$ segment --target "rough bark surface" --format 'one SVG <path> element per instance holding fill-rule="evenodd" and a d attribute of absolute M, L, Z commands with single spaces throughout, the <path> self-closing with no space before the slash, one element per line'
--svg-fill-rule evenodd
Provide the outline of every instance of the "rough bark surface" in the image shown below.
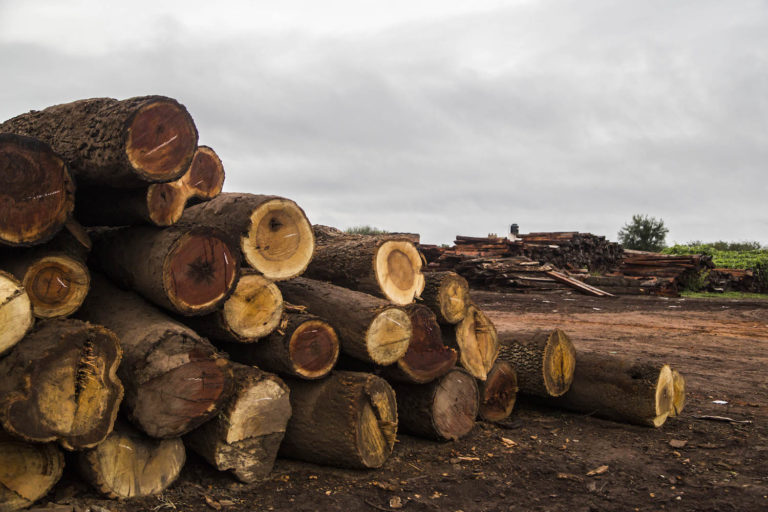
<path fill-rule="evenodd" d="M 28 507 L 48 493 L 58 481 L 62 475 L 65 462 L 63 454 L 55 443 L 41 444 L 27 443 L 11 437 L 0 429 L 0 512 L 9 512 L 23 509 Z"/>
<path fill-rule="evenodd" d="M 456 324 L 465 318 L 470 303 L 469 286 L 465 278 L 453 272 L 446 271 L 444 272 L 424 272 L 425 284 L 424 290 L 421 294 L 423 304 L 429 307 L 435 314 L 440 323 Z"/>
<path fill-rule="evenodd" d="M 459 354 L 459 364 L 477 379 L 485 380 L 488 372 L 495 362 L 498 355 L 499 347 L 498 336 L 493 322 L 479 309 L 472 304 L 468 309 L 465 318 L 456 325 L 444 325 L 442 330 L 444 338 L 448 345 L 458 348 Z"/>
<path fill-rule="evenodd" d="M 575 350 L 572 343 L 566 334 L 561 329 L 555 329 L 551 331 L 540 331 L 530 335 L 516 335 L 505 339 L 501 344 L 499 358 L 511 364 L 517 373 L 518 385 L 521 393 L 543 397 L 552 396 L 560 396 L 567 392 L 572 382 L 576 363 Z"/>
<path fill-rule="evenodd" d="M 34 324 L 34 317 L 32 311 L 32 306 L 29 296 L 19 280 L 10 274 L 0 270 L 0 356 L 11 349 L 15 345 L 27 334 Z"/>
<path fill-rule="evenodd" d="M 498 358 L 494 365 L 488 373 L 486 380 L 478 382 L 480 400 L 479 417 L 486 421 L 493 422 L 503 421 L 510 416 L 514 407 L 518 390 L 516 372 L 510 364 Z"/>

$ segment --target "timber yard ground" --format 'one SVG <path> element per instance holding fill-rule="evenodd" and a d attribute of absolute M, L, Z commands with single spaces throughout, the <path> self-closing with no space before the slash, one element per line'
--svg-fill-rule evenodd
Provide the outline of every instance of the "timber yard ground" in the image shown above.
<path fill-rule="evenodd" d="M 745 511 L 768 510 L 768 301 L 748 300 L 633 297 L 597 298 L 567 293 L 530 295 L 473 292 L 473 299 L 492 317 L 500 333 L 560 327 L 569 333 L 578 351 L 604 351 L 667 362 L 684 374 L 689 398 L 682 415 L 653 430 L 540 407 L 519 400 L 512 418 L 503 426 L 479 423 L 467 437 L 455 443 L 437 443 L 402 435 L 385 467 L 374 471 L 350 471 L 279 459 L 269 481 L 243 486 L 225 474 L 216 473 L 192 453 L 180 479 L 163 496 L 122 502 L 98 499 L 84 484 L 71 480 L 60 482 L 48 500 L 75 505 L 60 510 L 150 511 L 311 511 L 343 510 L 348 512 L 384 510 L 423 511 L 631 511 L 636 510 Z M 696 418 L 705 415 L 725 416 L 745 423 L 729 423 Z"/>

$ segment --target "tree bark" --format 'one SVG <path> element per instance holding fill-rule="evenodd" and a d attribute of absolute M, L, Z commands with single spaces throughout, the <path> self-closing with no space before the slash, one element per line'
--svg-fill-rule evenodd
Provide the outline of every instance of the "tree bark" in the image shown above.
<path fill-rule="evenodd" d="M 242 482 L 249 483 L 265 479 L 271 471 L 291 413 L 288 387 L 278 377 L 255 368 L 234 363 L 235 391 L 218 416 L 185 436 L 186 444 L 219 471 L 230 471 Z"/>
<path fill-rule="evenodd" d="M 669 416 L 672 417 L 678 416 L 682 411 L 686 402 L 685 379 L 677 370 L 672 369 L 673 393 L 672 405 Z"/>
<path fill-rule="evenodd" d="M 450 325 L 443 325 L 443 334 L 447 344 L 459 348 L 459 364 L 478 380 L 485 380 L 498 355 L 499 347 L 498 336 L 494 324 L 483 312 L 471 304 L 464 319 L 454 326 Z"/>
<path fill-rule="evenodd" d="M 486 380 L 478 382 L 480 400 L 479 415 L 484 421 L 495 422 L 502 421 L 509 417 L 514 407 L 518 390 L 516 372 L 510 364 L 498 358 L 494 365 L 488 373 Z"/>
<path fill-rule="evenodd" d="M 384 379 L 365 373 L 347 372 L 334 372 L 327 378 L 317 381 L 287 379 L 286 383 L 290 388 L 290 398 L 293 414 L 288 424 L 279 455 L 318 464 L 354 468 L 380 468 L 392 452 L 396 438 L 397 424 L 397 406 L 394 392 Z"/>
<path fill-rule="evenodd" d="M 135 187 L 147 182 L 164 182 L 176 179 L 188 169 L 197 146 L 198 133 L 193 121 L 186 109 L 173 99 L 160 96 L 146 96 L 120 100 L 105 98 L 85 99 L 23 114 L 0 124 L 0 131 L 36 137 L 47 143 L 66 161 L 79 183 L 115 187 Z"/>
<path fill-rule="evenodd" d="M 298 278 L 278 284 L 285 300 L 293 304 L 307 306 L 310 313 L 314 314 L 328 321 L 337 332 L 341 345 L 341 350 L 351 356 L 364 361 L 384 365 L 392 364 L 405 355 L 412 333 L 412 326 L 408 315 L 402 308 L 392 305 L 386 301 L 369 295 L 326 283 L 303 278 Z"/>
<path fill-rule="evenodd" d="M 103 327 L 72 319 L 57 319 L 42 322 L 0 362 L 0 375 L 5 376 L 0 382 L 0 422 L 6 431 L 24 440 L 32 442 L 45 442 L 58 441 L 66 450 L 76 450 L 94 446 L 105 439 L 111 431 L 123 394 L 123 387 L 117 373 L 122 353 L 117 336 Z"/>
<path fill-rule="evenodd" d="M 41 444 L 27 443 L 12 437 L 0 430 L 0 511 L 9 512 L 23 509 L 28 507 L 48 493 L 58 481 L 62 475 L 65 462 L 63 454 L 55 443 Z"/>
<path fill-rule="evenodd" d="M 443 323 L 454 324 L 458 323 L 465 318 L 470 303 L 469 286 L 465 278 L 453 272 L 447 271 L 443 272 L 424 272 L 425 286 L 421 296 L 424 305 L 428 306 L 435 314 L 439 322 Z"/>
<path fill-rule="evenodd" d="M 13 348 L 27 334 L 34 324 L 34 319 L 31 302 L 27 292 L 20 282 L 12 275 L 0 270 L 0 356 Z"/>

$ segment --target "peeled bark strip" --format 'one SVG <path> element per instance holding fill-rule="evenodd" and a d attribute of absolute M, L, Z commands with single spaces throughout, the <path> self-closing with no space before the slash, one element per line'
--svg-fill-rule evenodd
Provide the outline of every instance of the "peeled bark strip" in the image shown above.
<path fill-rule="evenodd" d="M 32 444 L 13 438 L 0 430 L 0 511 L 9 512 L 23 509 L 28 507 L 48 493 L 62 476 L 65 463 L 63 453 L 54 443 L 42 444 Z"/>
<path fill-rule="evenodd" d="M 405 355 L 412 335 L 412 325 L 407 313 L 403 309 L 378 298 L 327 283 L 303 278 L 278 283 L 284 299 L 290 303 L 307 306 L 309 312 L 327 320 L 335 329 L 339 337 L 342 351 L 355 358 L 380 365 L 392 364 Z"/>
<path fill-rule="evenodd" d="M 77 450 L 92 447 L 104 440 L 111 431 L 123 394 L 123 387 L 117 373 L 122 353 L 117 336 L 104 327 L 72 319 L 58 319 L 42 322 L 0 362 L 0 375 L 5 376 L 0 382 L 0 422 L 6 431 L 26 441 L 37 442 L 58 441 L 66 450 Z"/>
<path fill-rule="evenodd" d="M 19 281 L 12 275 L 0 270 L 0 355 L 4 354 L 20 341 L 34 325 L 34 319 L 31 302 L 26 290 Z"/>
<path fill-rule="evenodd" d="M 494 422 L 502 421 L 510 416 L 514 407 L 518 390 L 516 373 L 514 369 L 509 363 L 498 359 L 489 372 L 486 380 L 478 383 L 480 398 L 479 416 L 485 421 Z"/>
<path fill-rule="evenodd" d="M 400 383 L 393 383 L 398 406 L 400 431 L 422 437 L 443 441 L 459 439 L 470 432 L 475 423 L 479 408 L 479 394 L 476 380 L 464 370 L 456 368 L 431 383 L 421 385 Z"/>
<path fill-rule="evenodd" d="M 307 277 L 324 281 L 328 281 L 340 286 L 385 298 L 399 305 L 406 305 L 412 303 L 415 297 L 419 296 L 424 288 L 424 277 L 421 271 L 422 259 L 414 244 L 406 238 L 399 238 L 387 235 L 352 235 L 324 226 L 313 226 L 317 242 L 314 256 L 306 270 Z"/>
<path fill-rule="evenodd" d="M 421 296 L 424 305 L 428 306 L 436 315 L 440 323 L 457 324 L 464 319 L 470 304 L 469 286 L 465 278 L 453 272 L 428 272 L 424 274 L 425 280 L 425 286 Z"/>
<path fill-rule="evenodd" d="M 467 314 L 463 320 L 454 326 L 444 326 L 443 331 L 446 341 L 459 349 L 459 364 L 478 380 L 485 380 L 488 372 L 494 364 L 498 355 L 499 347 L 498 336 L 494 324 L 482 311 L 472 304 L 467 310 Z"/>
<path fill-rule="evenodd" d="M 672 405 L 669 416 L 672 417 L 678 416 L 682 411 L 686 402 L 685 379 L 678 371 L 673 369 L 672 371 L 673 389 L 674 397 L 673 395 Z"/>
<path fill-rule="evenodd" d="M 276 280 L 290 279 L 303 273 L 312 257 L 314 250 L 314 238 L 311 225 L 304 212 L 295 202 L 281 197 L 236 193 L 224 193 L 209 201 L 186 209 L 180 222 L 186 224 L 212 227 L 221 230 L 237 243 L 243 257 L 243 261 L 269 279 Z"/>
<path fill-rule="evenodd" d="M 187 445 L 220 471 L 230 471 L 242 482 L 249 483 L 264 479 L 271 471 L 291 413 L 288 387 L 277 377 L 253 367 L 233 363 L 235 382 L 235 391 L 218 416 L 185 436 Z"/>
<path fill-rule="evenodd" d="M 135 187 L 147 182 L 164 182 L 176 179 L 188 169 L 197 146 L 198 133 L 193 121 L 186 109 L 173 99 L 161 96 L 146 96 L 120 100 L 105 98 L 86 99 L 23 114 L 0 124 L 0 131 L 32 136 L 45 141 L 66 161 L 79 183 L 115 187 Z"/>
<path fill-rule="evenodd" d="M 507 340 L 501 345 L 499 358 L 508 362 L 513 366 L 517 374 L 519 390 L 523 393 L 543 397 L 551 396 L 555 397 L 560 396 L 567 392 L 572 382 L 576 363 L 575 350 L 572 343 L 566 334 L 561 329 L 555 329 L 551 331 L 539 331 L 531 336 L 519 335 Z"/>
<path fill-rule="evenodd" d="M 74 185 L 64 162 L 47 144 L 33 138 L 6 133 L 0 133 L 0 245 L 24 246 L 42 243 L 48 240 L 58 232 L 74 209 Z M 5 131 L 0 124 L 0 132 Z"/>
<path fill-rule="evenodd" d="M 90 262 L 122 287 L 134 290 L 155 304 L 182 315 L 199 315 L 212 312 L 229 296 L 235 286 L 239 268 L 238 256 L 228 245 L 224 234 L 211 228 L 172 227 L 164 229 L 153 227 L 131 227 L 92 232 L 94 244 Z"/>
<path fill-rule="evenodd" d="M 190 431 L 214 416 L 228 397 L 232 386 L 232 372 L 229 362 L 218 354 L 212 346 L 188 328 L 172 320 L 136 295 L 114 287 L 103 277 L 96 274 L 93 278 L 91 291 L 78 313 L 79 317 L 105 325 L 119 335 L 124 352 L 124 360 L 117 371 L 125 385 L 125 410 L 133 423 L 150 436 L 162 438 L 178 437 Z"/>
<path fill-rule="evenodd" d="M 114 430 L 106 440 L 93 449 L 78 453 L 78 461 L 81 473 L 88 482 L 101 493 L 109 498 L 120 499 L 149 496 L 161 493 L 177 479 L 185 462 L 186 454 L 183 442 L 179 438 L 163 440 L 149 438 L 135 429 L 125 422 L 118 421 Z"/>
<path fill-rule="evenodd" d="M 398 419 L 395 393 L 385 380 L 370 374 L 353 372 L 334 372 L 327 378 L 317 381 L 287 379 L 286 383 L 290 388 L 290 398 L 293 414 L 288 424 L 279 455 L 319 464 L 353 468 L 380 468 L 392 452 L 396 438 Z"/>

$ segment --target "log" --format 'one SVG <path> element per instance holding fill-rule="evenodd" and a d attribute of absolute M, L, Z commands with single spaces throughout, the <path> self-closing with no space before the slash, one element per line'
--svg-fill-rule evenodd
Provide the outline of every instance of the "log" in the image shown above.
<path fill-rule="evenodd" d="M 67 167 L 62 159 L 52 151 L 48 145 L 36 139 L 7 133 L 0 133 L 0 245 L 25 246 L 42 243 L 53 237 L 62 227 L 74 209 L 74 186 Z"/>
<path fill-rule="evenodd" d="M 144 224 L 152 224 L 158 226 L 170 226 L 176 223 L 181 217 L 187 204 L 193 201 L 204 201 L 216 197 L 221 191 L 224 180 L 224 168 L 216 153 L 208 146 L 199 146 L 189 168 L 179 179 L 165 183 L 152 183 L 145 187 L 127 190 L 108 187 L 81 187 L 77 192 L 75 214 L 80 222 L 88 226 L 118 226 Z"/>
<path fill-rule="evenodd" d="M 327 320 L 337 332 L 341 345 L 341 350 L 351 356 L 364 361 L 381 365 L 393 364 L 406 353 L 412 333 L 412 325 L 406 311 L 382 299 L 327 283 L 303 278 L 296 278 L 289 281 L 281 282 L 279 286 L 285 300 L 293 304 L 308 306 L 309 312 Z"/>
<path fill-rule="evenodd" d="M 455 368 L 440 378 L 428 384 L 392 383 L 397 398 L 400 432 L 441 441 L 456 440 L 468 434 L 474 426 L 479 408 L 479 394 L 476 380 L 464 370 Z"/>
<path fill-rule="evenodd" d="M 288 387 L 279 378 L 256 368 L 234 363 L 233 367 L 236 385 L 233 395 L 215 418 L 185 436 L 185 443 L 219 471 L 229 471 L 242 482 L 249 483 L 265 479 L 271 471 L 291 413 Z"/>
<path fill-rule="evenodd" d="M 505 361 L 498 359 L 489 372 L 486 381 L 478 381 L 479 394 L 480 398 L 479 417 L 488 422 L 497 422 L 502 421 L 509 417 L 514 407 L 518 390 L 516 373 L 513 367 Z"/>
<path fill-rule="evenodd" d="M 118 371 L 126 390 L 124 408 L 130 420 L 143 431 L 152 437 L 169 438 L 181 436 L 213 417 L 228 397 L 232 387 L 232 371 L 230 365 L 210 344 L 188 328 L 168 317 L 135 294 L 115 288 L 101 275 L 93 274 L 91 291 L 77 314 L 82 318 L 105 325 L 119 335 L 124 352 L 124 360 Z"/>
<path fill-rule="evenodd" d="M 71 319 L 55 319 L 42 322 L 0 362 L 0 375 L 4 376 L 0 383 L 0 423 L 7 432 L 26 441 L 35 442 L 47 442 L 58 441 L 66 450 L 77 450 L 92 447 L 104 440 L 111 431 L 123 396 L 123 387 L 117 373 L 122 353 L 117 336 L 102 326 Z"/>
<path fill-rule="evenodd" d="M 443 334 L 447 344 L 458 348 L 460 365 L 476 378 L 480 380 L 485 380 L 498 355 L 499 347 L 498 336 L 494 324 L 482 311 L 472 304 L 468 309 L 466 317 L 460 322 L 454 326 L 450 325 L 443 327 Z"/>
<path fill-rule="evenodd" d="M 415 297 L 419 297 L 424 287 L 424 277 L 421 271 L 422 259 L 415 245 L 406 238 L 400 238 L 387 235 L 352 235 L 323 226 L 314 226 L 314 231 L 317 242 L 314 256 L 306 270 L 306 276 L 317 280 L 328 281 L 340 286 L 385 298 L 400 306 L 412 303 Z"/>
<path fill-rule="evenodd" d="M 150 496 L 163 492 L 177 479 L 185 462 L 186 454 L 184 443 L 179 439 L 153 439 L 138 431 L 126 422 L 118 421 L 109 437 L 95 448 L 78 453 L 77 462 L 83 478 L 102 494 L 109 498 L 120 499 Z"/>
<path fill-rule="evenodd" d="M 226 300 L 236 285 L 239 267 L 239 260 L 236 252 L 231 249 L 224 234 L 214 229 L 203 227 L 172 227 L 164 229 L 146 226 L 92 231 L 93 248 L 89 262 L 122 287 L 134 290 L 153 303 L 181 315 L 199 315 L 212 312 Z"/>
<path fill-rule="evenodd" d="M 669 416 L 672 417 L 678 416 L 682 411 L 686 402 L 685 379 L 677 370 L 672 369 L 673 396 L 672 405 Z"/>
<path fill-rule="evenodd" d="M 216 228 L 226 233 L 242 253 L 242 261 L 269 279 L 276 280 L 290 279 L 303 273 L 314 253 L 314 238 L 311 226 L 304 212 L 295 202 L 281 197 L 233 193 L 224 193 L 211 200 L 185 209 L 180 222 L 200 226 L 206 226 Z"/>
<path fill-rule="evenodd" d="M 551 396 L 556 397 L 565 394 L 572 384 L 576 361 L 575 350 L 571 341 L 564 331 L 557 329 L 550 331 L 539 331 L 531 335 L 524 335 L 518 334 L 505 337 L 500 348 L 499 358 L 511 364 L 516 371 L 519 389 L 521 393 L 543 397 Z"/>
<path fill-rule="evenodd" d="M 353 372 L 334 372 L 327 378 L 316 381 L 286 379 L 290 392 L 290 400 L 293 414 L 288 423 L 279 455 L 318 464 L 361 469 L 381 467 L 392 452 L 396 438 L 398 420 L 395 393 L 385 380 L 370 374 Z"/>
<path fill-rule="evenodd" d="M 165 182 L 179 178 L 189 167 L 197 145 L 198 134 L 193 121 L 186 109 L 173 99 L 161 96 L 145 96 L 121 100 L 106 98 L 86 99 L 23 114 L 0 124 L 0 131 L 36 137 L 47 143 L 66 161 L 79 183 L 115 187 L 135 187 L 147 182 Z"/>
<path fill-rule="evenodd" d="M 424 274 L 425 286 L 421 296 L 423 303 L 433 311 L 440 323 L 456 324 L 465 318 L 470 303 L 469 286 L 466 279 L 454 272 L 428 272 Z"/>
<path fill-rule="evenodd" d="M 61 478 L 65 464 L 64 455 L 55 443 L 41 444 L 27 443 L 9 436 L 7 433 L 0 431 L 0 511 L 9 512 L 23 509 L 28 507 L 48 493 Z"/>
<path fill-rule="evenodd" d="M 283 316 L 278 329 L 256 343 L 242 344 L 232 343 L 220 346 L 230 355 L 232 360 L 283 375 L 305 379 L 317 379 L 327 376 L 336 364 L 339 355 L 340 345 L 336 332 L 330 324 L 315 315 L 297 312 L 287 312 Z"/>
<path fill-rule="evenodd" d="M 27 334 L 34 324 L 34 317 L 32 311 L 32 305 L 27 291 L 13 275 L 0 270 L 0 356 L 13 348 Z"/>

